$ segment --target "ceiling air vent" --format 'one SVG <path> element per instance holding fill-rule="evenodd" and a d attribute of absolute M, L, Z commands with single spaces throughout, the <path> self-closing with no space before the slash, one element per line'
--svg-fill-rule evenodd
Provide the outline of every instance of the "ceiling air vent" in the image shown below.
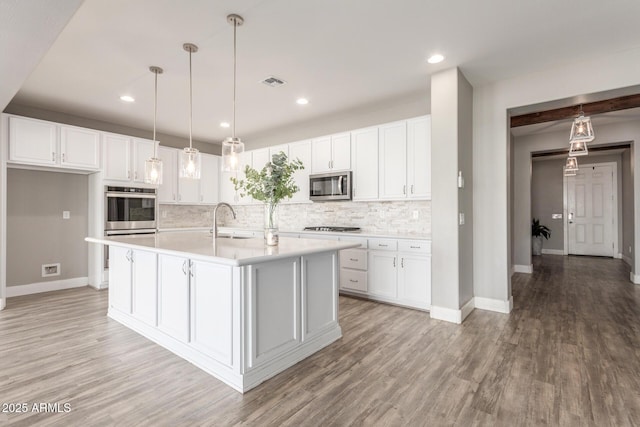
<path fill-rule="evenodd" d="M 266 78 L 261 82 L 269 86 L 273 87 L 277 87 L 285 84 L 286 82 L 285 81 L 280 79 L 273 76 L 270 76 Z"/>

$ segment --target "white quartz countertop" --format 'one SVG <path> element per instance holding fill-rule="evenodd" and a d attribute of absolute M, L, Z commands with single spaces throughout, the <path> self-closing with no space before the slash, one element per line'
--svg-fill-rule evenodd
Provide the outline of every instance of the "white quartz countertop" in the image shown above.
<path fill-rule="evenodd" d="M 217 238 L 214 245 L 212 235 L 207 231 L 186 231 L 149 234 L 102 237 L 90 237 L 84 238 L 87 242 L 145 250 L 150 250 L 154 252 L 180 256 L 227 265 L 237 266 L 261 263 L 280 258 L 292 257 L 357 247 L 357 243 L 342 241 L 292 238 L 280 236 L 279 246 L 266 246 L 263 238 Z"/>

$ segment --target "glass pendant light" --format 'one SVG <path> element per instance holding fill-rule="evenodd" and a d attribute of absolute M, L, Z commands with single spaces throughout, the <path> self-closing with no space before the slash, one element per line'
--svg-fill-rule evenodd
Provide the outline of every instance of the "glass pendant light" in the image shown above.
<path fill-rule="evenodd" d="M 570 139 L 570 150 L 569 155 L 572 156 L 587 155 L 588 153 L 587 143 L 592 141 L 595 139 L 595 135 L 590 117 L 585 117 L 581 106 L 580 108 L 579 117 L 575 118 L 571 128 Z"/>
<path fill-rule="evenodd" d="M 564 168 L 564 176 L 575 176 L 579 168 L 578 167 L 578 161 L 576 157 L 570 157 L 572 156 L 568 157 Z"/>
<path fill-rule="evenodd" d="M 153 130 L 154 152 L 153 156 L 145 161 L 145 173 L 144 182 L 148 184 L 158 185 L 162 184 L 163 170 L 163 165 L 162 160 L 157 157 L 157 149 L 158 143 L 156 139 L 157 103 L 158 85 L 157 87 L 158 74 L 163 74 L 163 69 L 156 66 L 152 66 L 148 68 L 154 75 L 155 84 L 154 85 L 154 109 Z"/>
<path fill-rule="evenodd" d="M 240 167 L 240 157 L 244 150 L 244 144 L 241 139 L 236 137 L 235 133 L 236 123 L 236 33 L 237 27 L 242 25 L 244 23 L 244 19 L 240 16 L 235 14 L 227 15 L 227 20 L 233 27 L 233 111 L 232 136 L 224 140 L 222 146 L 222 165 L 223 171 L 238 171 Z"/>
<path fill-rule="evenodd" d="M 180 154 L 180 178 L 200 179 L 201 167 L 201 156 L 200 151 L 192 147 L 192 103 L 193 105 L 192 96 L 192 53 L 197 52 L 198 48 L 196 45 L 189 43 L 185 43 L 183 47 L 189 54 L 189 147 L 185 147 L 183 151 Z"/>

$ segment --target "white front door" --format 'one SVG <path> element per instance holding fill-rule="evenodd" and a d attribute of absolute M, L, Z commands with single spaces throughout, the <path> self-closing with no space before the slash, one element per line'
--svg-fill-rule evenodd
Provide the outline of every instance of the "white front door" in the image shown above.
<path fill-rule="evenodd" d="M 614 232 L 618 233 L 614 228 L 614 165 L 610 164 L 582 165 L 576 176 L 567 178 L 568 254 L 603 256 L 614 257 Z"/>

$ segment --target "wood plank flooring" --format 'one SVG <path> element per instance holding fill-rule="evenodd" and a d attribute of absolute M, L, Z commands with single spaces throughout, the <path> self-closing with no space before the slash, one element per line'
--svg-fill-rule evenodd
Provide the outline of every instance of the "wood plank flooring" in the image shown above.
<path fill-rule="evenodd" d="M 628 283 L 629 269 L 619 260 L 583 257 L 536 256 L 534 275 L 513 275 L 514 311 L 509 315 L 475 310 L 461 326 L 430 319 L 427 313 L 345 297 L 340 300 L 340 320 L 344 335 L 342 339 L 243 396 L 174 355 L 106 317 L 107 293 L 85 288 L 12 298 L 0 316 L 0 404 L 25 403 L 53 403 L 70 404 L 70 413 L 0 413 L 0 425 L 23 426 L 180 426 L 187 425 L 210 426 L 244 425 L 267 426 L 378 426 L 503 425 L 640 426 L 640 287 Z"/>

